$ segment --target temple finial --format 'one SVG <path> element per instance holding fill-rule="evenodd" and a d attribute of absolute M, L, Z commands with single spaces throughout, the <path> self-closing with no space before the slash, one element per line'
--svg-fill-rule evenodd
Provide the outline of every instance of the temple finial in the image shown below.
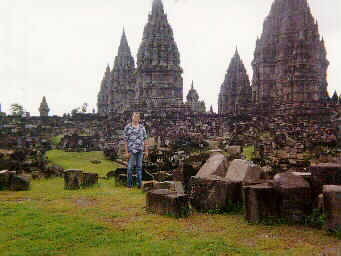
<path fill-rule="evenodd" d="M 152 14 L 150 15 L 155 16 L 159 16 L 164 14 L 164 9 L 163 5 L 162 0 L 153 0 L 152 10 Z"/>

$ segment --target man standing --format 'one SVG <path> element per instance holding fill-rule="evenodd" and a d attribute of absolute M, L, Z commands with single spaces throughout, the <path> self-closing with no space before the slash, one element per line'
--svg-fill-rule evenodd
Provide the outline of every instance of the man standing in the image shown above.
<path fill-rule="evenodd" d="M 128 187 L 132 187 L 133 183 L 132 176 L 132 170 L 134 162 L 136 162 L 137 180 L 137 184 L 138 188 L 141 188 L 142 182 L 142 163 L 143 155 L 144 153 L 146 158 L 148 155 L 148 146 L 146 142 L 147 136 L 145 128 L 140 122 L 140 113 L 134 112 L 132 115 L 132 123 L 128 124 L 124 130 L 125 152 L 126 158 L 130 160 L 128 160 Z"/>

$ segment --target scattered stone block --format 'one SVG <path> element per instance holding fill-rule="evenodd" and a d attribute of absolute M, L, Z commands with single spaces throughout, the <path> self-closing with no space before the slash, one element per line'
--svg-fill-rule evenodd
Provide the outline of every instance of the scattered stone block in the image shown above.
<path fill-rule="evenodd" d="M 14 175 L 16 176 L 11 177 L 9 188 L 9 190 L 14 191 L 24 191 L 29 190 L 30 186 L 30 180 L 29 176 L 23 175 L 18 176 Z"/>
<path fill-rule="evenodd" d="M 83 173 L 82 176 L 82 185 L 81 183 L 82 188 L 93 186 L 93 185 L 97 184 L 98 180 L 98 174 L 96 173 Z"/>
<path fill-rule="evenodd" d="M 214 175 L 223 177 L 227 174 L 226 173 L 228 166 L 228 161 L 223 154 L 219 153 L 215 153 L 209 158 L 196 175 L 198 177 L 206 177 L 212 175 Z"/>
<path fill-rule="evenodd" d="M 169 185 L 169 190 L 174 191 L 180 194 L 184 194 L 185 193 L 184 188 L 184 187 L 181 181 L 167 181 L 164 183 L 168 183 Z"/>
<path fill-rule="evenodd" d="M 168 189 L 169 191 L 170 185 L 171 184 L 164 182 L 156 182 L 154 186 L 155 188 L 155 189 L 159 190 L 160 189 Z"/>
<path fill-rule="evenodd" d="M 295 175 L 301 177 L 305 180 L 310 184 L 311 184 L 311 173 L 309 172 L 291 172 Z"/>
<path fill-rule="evenodd" d="M 167 215 L 172 216 L 177 218 L 186 217 L 189 215 L 189 209 L 188 196 L 185 194 L 179 194 L 170 191 L 166 189 L 158 189 L 160 190 L 155 190 L 147 192 L 146 201 L 146 212 L 156 213 L 162 215 Z"/>
<path fill-rule="evenodd" d="M 310 169 L 311 175 L 311 179 L 312 195 L 314 199 L 316 197 L 323 192 L 322 191 L 324 185 L 341 185 L 341 164 L 325 163 L 324 164 L 320 164 L 311 166 Z"/>
<path fill-rule="evenodd" d="M 141 188 L 143 192 L 147 192 L 155 189 L 155 184 L 158 182 L 154 181 L 142 181 L 142 186 Z"/>
<path fill-rule="evenodd" d="M 320 194 L 319 196 L 314 199 L 313 204 L 313 209 L 321 210 L 322 213 L 323 209 L 323 205 L 324 203 L 323 194 Z"/>
<path fill-rule="evenodd" d="M 243 196 L 245 219 L 250 222 L 254 222 L 257 223 L 262 221 L 269 217 L 278 218 L 279 214 L 277 203 L 277 199 L 274 187 L 272 185 L 264 183 L 266 184 L 260 184 L 248 186 L 243 186 Z"/>
<path fill-rule="evenodd" d="M 245 182 L 249 180 L 256 180 L 261 178 L 262 171 L 260 166 L 254 164 L 250 161 L 240 159 L 236 159 L 234 160 L 233 160 L 226 174 L 225 178 L 233 181 L 240 182 Z"/>
<path fill-rule="evenodd" d="M 191 191 L 190 200 L 192 206 L 200 211 L 206 211 L 220 209 L 224 209 L 228 207 L 230 203 L 234 204 L 241 201 L 241 182 L 234 182 L 230 180 L 225 179 L 219 176 L 199 177 L 195 176 L 191 178 L 190 182 L 191 186 Z"/>
<path fill-rule="evenodd" d="M 71 170 L 65 170 L 64 173 L 64 187 L 65 189 L 74 190 L 79 189 L 81 188 L 82 180 L 82 170 L 73 170 L 69 169 Z"/>
<path fill-rule="evenodd" d="M 323 187 L 323 209 L 325 217 L 325 222 L 324 229 L 336 232 L 337 231 L 341 230 L 341 186 L 333 185 L 326 185 L 324 186 Z"/>
<path fill-rule="evenodd" d="M 284 218 L 291 222 L 300 222 L 304 220 L 309 213 L 311 208 L 311 191 L 309 183 L 301 177 L 297 176 L 290 172 L 286 172 L 275 175 L 274 180 L 274 187 L 278 196 L 279 202 L 279 209 L 280 217 Z"/>
<path fill-rule="evenodd" d="M 10 184 L 11 177 L 13 176 L 13 172 L 12 174 L 11 172 L 7 170 L 4 170 L 0 171 L 0 190 L 4 190 L 8 188 Z"/>
<path fill-rule="evenodd" d="M 225 151 L 231 156 L 236 156 L 241 154 L 243 150 L 241 146 L 231 146 L 229 145 L 225 147 Z"/>
<path fill-rule="evenodd" d="M 102 162 L 99 160 L 90 160 L 91 163 L 95 164 L 99 164 Z M 85 152 L 86 152 L 86 151 L 85 150 Z"/>

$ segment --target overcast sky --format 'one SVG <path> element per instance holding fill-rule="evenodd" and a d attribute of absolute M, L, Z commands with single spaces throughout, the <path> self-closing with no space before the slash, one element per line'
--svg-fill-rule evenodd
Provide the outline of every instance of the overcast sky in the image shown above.
<path fill-rule="evenodd" d="M 0 101 L 3 111 L 9 112 L 9 106 L 13 103 L 19 102 L 33 115 L 37 115 L 42 96 L 46 96 L 50 109 L 50 115 L 60 115 L 82 105 L 85 101 L 90 104 L 90 109 L 96 107 L 98 91 L 107 63 L 112 67 L 118 48 L 123 26 L 135 60 L 138 48 L 142 38 L 143 29 L 151 9 L 152 0 L 0 0 Z M 218 93 L 236 46 L 252 80 L 251 64 L 257 36 L 261 35 L 263 20 L 268 14 L 273 0 L 163 0 L 181 56 L 181 65 L 184 70 L 184 100 L 193 79 L 201 100 L 205 100 L 207 108 L 212 104 L 215 111 L 217 110 Z M 341 76 L 340 72 L 341 62 L 341 13 L 340 0 L 309 0 L 313 15 L 319 22 L 321 35 L 325 38 L 330 65 L 328 71 L 329 93 L 333 93 L 335 89 L 341 94 Z"/>

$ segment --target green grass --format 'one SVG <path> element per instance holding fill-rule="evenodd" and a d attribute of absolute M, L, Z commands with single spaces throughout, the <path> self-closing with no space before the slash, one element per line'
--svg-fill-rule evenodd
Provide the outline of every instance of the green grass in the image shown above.
<path fill-rule="evenodd" d="M 59 144 L 63 136 L 64 135 L 57 135 L 59 136 L 52 137 L 49 139 L 52 144 L 56 146 L 57 145 Z"/>
<path fill-rule="evenodd" d="M 246 255 L 254 256 L 291 255 L 335 255 L 340 241 L 323 231 L 304 226 L 293 226 L 281 225 L 269 226 L 248 224 L 240 213 L 209 214 L 192 212 L 191 216 L 185 219 L 178 219 L 146 213 L 145 208 L 145 194 L 139 190 L 115 186 L 112 180 L 104 180 L 100 179 L 98 184 L 93 187 L 74 191 L 64 190 L 62 177 L 48 180 L 37 180 L 32 182 L 31 190 L 19 192 L 0 191 L 0 256 L 6 256 L 23 255 L 27 256 L 60 255 L 67 256 L 98 255 L 102 256 L 121 255 Z M 93 153 L 65 153 L 66 160 L 61 157 L 62 152 L 53 151 L 49 153 L 57 164 L 62 165 L 68 164 L 74 166 L 80 165 L 79 161 L 86 161 L 83 165 L 88 165 L 87 161 L 89 156 L 99 156 Z"/>
<path fill-rule="evenodd" d="M 255 157 L 254 150 L 254 146 L 247 146 L 249 147 L 244 147 L 243 150 L 243 154 L 247 160 L 250 160 Z"/>
<path fill-rule="evenodd" d="M 101 151 L 91 152 L 79 152 L 81 153 L 73 152 L 65 152 L 61 150 L 52 150 L 45 153 L 51 163 L 56 164 L 60 166 L 65 169 L 81 169 L 87 172 L 97 173 L 101 176 L 104 176 L 106 173 L 119 167 L 119 164 L 106 159 Z M 99 164 L 94 164 L 90 162 L 92 160 L 99 160 L 102 162 Z"/>

